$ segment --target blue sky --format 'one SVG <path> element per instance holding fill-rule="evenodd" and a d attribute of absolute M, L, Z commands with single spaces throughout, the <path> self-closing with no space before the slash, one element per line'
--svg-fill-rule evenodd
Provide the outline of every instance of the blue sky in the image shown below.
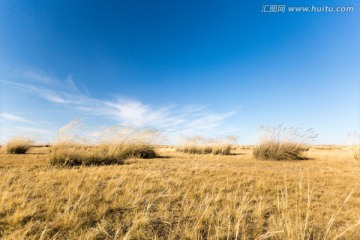
<path fill-rule="evenodd" d="M 237 135 L 239 144 L 254 144 L 257 127 L 264 125 L 302 125 L 307 128 L 313 128 L 319 135 L 317 143 L 347 144 L 347 134 L 359 130 L 360 58 L 360 28 L 359 1 L 348 0 L 342 1 L 266 1 L 167 1 L 163 0 L 143 1 L 138 0 L 126 1 L 27 1 L 5 0 L 0 3 L 0 84 L 1 89 L 0 142 L 16 135 L 32 136 L 43 142 L 51 141 L 57 129 L 76 118 L 84 118 L 90 127 L 109 126 L 118 124 L 139 127 L 152 127 L 162 131 L 172 139 L 197 134 L 210 137 Z M 263 4 L 284 4 L 288 6 L 354 6 L 355 11 L 351 13 L 260 13 Z"/>

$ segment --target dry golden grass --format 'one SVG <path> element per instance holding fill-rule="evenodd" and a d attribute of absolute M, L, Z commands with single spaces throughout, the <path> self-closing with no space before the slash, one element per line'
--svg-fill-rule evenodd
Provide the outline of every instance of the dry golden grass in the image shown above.
<path fill-rule="evenodd" d="M 181 144 L 176 147 L 176 150 L 179 152 L 191 154 L 204 154 L 225 155 L 229 155 L 231 152 L 231 150 L 236 139 L 237 138 L 231 137 L 229 137 L 224 140 L 225 139 L 206 139 L 202 137 L 198 136 L 194 137 L 187 138 L 182 144 Z"/>
<path fill-rule="evenodd" d="M 285 127 L 281 125 L 276 127 L 262 127 L 260 130 L 260 135 L 259 144 L 253 149 L 253 153 L 254 157 L 258 159 L 269 160 L 303 160 L 305 156 L 302 156 L 302 153 L 309 150 L 309 147 L 307 146 L 307 142 L 316 138 L 318 136 L 313 133 L 312 129 L 304 130 L 299 127 Z"/>
<path fill-rule="evenodd" d="M 63 168 L 50 167 L 49 156 L 49 148 L 32 148 L 28 154 L 20 155 L 0 154 L 0 238 L 5 239 L 337 239 L 359 239 L 360 199 L 360 163 L 353 159 L 353 152 L 351 148 L 328 150 L 309 149 L 308 156 L 315 160 L 299 161 L 258 161 L 253 158 L 251 150 L 241 149 L 234 151 L 234 155 L 189 155 L 178 153 L 169 147 L 156 150 L 163 158 L 145 160 L 137 158 L 126 160 L 124 165 Z"/>
<path fill-rule="evenodd" d="M 17 138 L 13 138 L 8 141 L 5 146 L 3 146 L 5 150 L 8 154 L 25 154 L 34 143 L 35 142 L 31 140 L 26 138 L 20 137 L 15 137 Z"/>

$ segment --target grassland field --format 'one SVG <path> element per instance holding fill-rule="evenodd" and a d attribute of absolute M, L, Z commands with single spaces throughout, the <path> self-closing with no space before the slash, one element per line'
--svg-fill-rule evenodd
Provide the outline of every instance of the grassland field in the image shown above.
<path fill-rule="evenodd" d="M 176 152 L 173 147 L 156 147 L 159 157 L 152 159 L 140 159 L 134 158 L 126 160 L 124 165 L 116 165 L 81 167 L 54 167 L 49 164 L 49 147 L 33 147 L 25 154 L 19 155 L 0 153 L 0 239 L 7 239 L 360 239 L 360 162 L 354 159 L 351 147 L 341 146 L 313 146 L 306 154 L 309 160 L 291 161 L 263 161 L 254 159 L 251 147 L 239 147 L 232 151 L 232 155 L 194 155 Z"/>

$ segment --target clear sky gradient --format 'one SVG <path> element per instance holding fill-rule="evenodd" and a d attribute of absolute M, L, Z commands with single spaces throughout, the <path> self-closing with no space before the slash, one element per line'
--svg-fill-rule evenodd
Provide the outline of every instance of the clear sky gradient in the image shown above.
<path fill-rule="evenodd" d="M 240 1 L 170 1 L 166 0 L 92 1 L 29 1 L 5 0 L 0 2 L 0 85 L 1 89 L 0 142 L 16 135 L 34 136 L 43 142 L 52 141 L 55 131 L 75 118 L 85 118 L 89 126 L 131 125 L 137 127 L 151 127 L 161 130 L 172 138 L 199 134 L 211 137 L 237 135 L 239 144 L 251 144 L 255 142 L 256 129 L 262 125 L 274 126 L 282 123 L 289 126 L 302 124 L 305 128 L 313 128 L 319 135 L 317 144 L 347 144 L 347 133 L 359 130 L 360 58 L 360 2 L 351 0 L 305 1 L 266 1 L 262 0 Z M 263 4 L 284 4 L 288 6 L 354 6 L 354 13 L 261 13 Z"/>

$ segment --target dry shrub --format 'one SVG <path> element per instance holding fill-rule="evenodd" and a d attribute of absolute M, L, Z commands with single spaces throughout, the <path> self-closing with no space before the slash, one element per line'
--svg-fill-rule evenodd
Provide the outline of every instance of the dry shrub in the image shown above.
<path fill-rule="evenodd" d="M 301 127 L 285 127 L 282 125 L 275 127 L 261 127 L 259 132 L 260 134 L 260 139 L 259 143 L 253 150 L 253 154 L 256 159 L 271 160 L 299 160 L 304 159 L 302 153 L 309 150 L 309 146 L 306 143 L 312 140 L 315 140 L 317 136 L 312 129 L 304 129 Z"/>
<path fill-rule="evenodd" d="M 355 134 L 354 132 L 353 139 L 353 143 L 355 144 L 354 153 L 354 157 L 356 160 L 360 160 L 360 133 L 356 132 Z"/>
<path fill-rule="evenodd" d="M 353 132 L 349 134 L 349 137 L 348 135 L 351 145 L 353 145 L 353 151 L 354 157 L 356 160 L 360 160 L 360 133 L 358 132 Z"/>
<path fill-rule="evenodd" d="M 358 145 L 355 149 L 354 153 L 354 157 L 356 160 L 360 160 L 360 148 Z"/>
<path fill-rule="evenodd" d="M 34 141 L 29 139 L 20 137 L 16 137 L 8 141 L 6 145 L 4 146 L 6 153 L 11 154 L 25 154 L 28 150 L 34 143 Z"/>
<path fill-rule="evenodd" d="M 233 145 L 236 140 L 236 138 L 232 136 L 225 139 L 208 139 L 198 136 L 194 136 L 196 137 L 190 137 L 185 140 L 184 143 L 181 144 L 175 149 L 179 152 L 187 153 L 192 154 L 204 154 L 225 155 L 229 155 L 233 146 Z"/>
<path fill-rule="evenodd" d="M 50 157 L 51 164 L 59 166 L 94 165 L 123 164 L 126 159 L 134 157 L 141 158 L 153 158 L 157 156 L 153 146 L 149 141 L 155 136 L 157 132 L 146 129 L 137 130 L 129 128 L 113 127 L 91 132 L 86 135 L 83 127 L 79 120 L 75 120 L 61 129 L 59 131 L 56 144 L 52 145 Z"/>

